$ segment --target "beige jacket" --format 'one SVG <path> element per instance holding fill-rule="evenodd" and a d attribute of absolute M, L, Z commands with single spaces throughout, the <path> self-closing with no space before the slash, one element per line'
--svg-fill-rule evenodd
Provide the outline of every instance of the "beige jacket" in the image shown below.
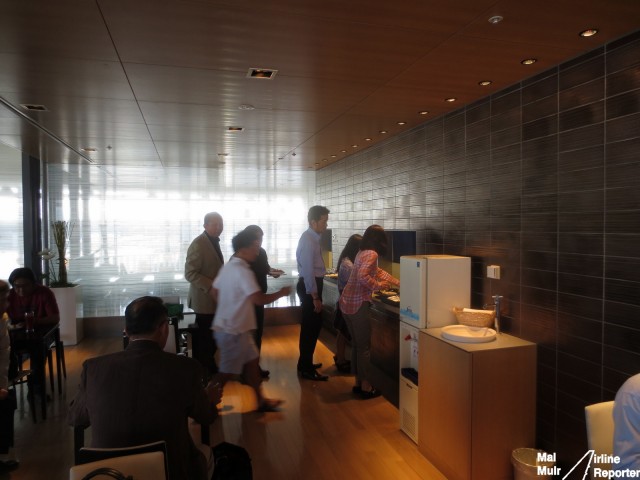
<path fill-rule="evenodd" d="M 205 232 L 194 239 L 188 249 L 185 265 L 185 278 L 190 284 L 188 299 L 188 306 L 197 313 L 207 314 L 211 314 L 215 313 L 216 305 L 210 294 L 210 290 L 213 282 L 223 264 Z"/>

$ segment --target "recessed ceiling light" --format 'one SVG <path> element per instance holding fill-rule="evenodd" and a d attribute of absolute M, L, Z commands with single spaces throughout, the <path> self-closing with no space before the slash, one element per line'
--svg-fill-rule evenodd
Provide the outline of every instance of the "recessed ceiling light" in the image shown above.
<path fill-rule="evenodd" d="M 233 126 L 231 126 L 226 129 L 230 132 L 241 132 L 243 129 L 243 127 Z"/>
<path fill-rule="evenodd" d="M 380 134 L 384 134 L 389 133 L 385 130 L 380 130 L 379 132 Z"/>
<path fill-rule="evenodd" d="M 345 153 L 348 151 L 345 150 L 341 150 L 341 153 Z"/>
<path fill-rule="evenodd" d="M 484 80 L 477 83 L 481 86 L 487 86 L 492 84 L 492 81 L 488 80 Z"/>
<path fill-rule="evenodd" d="M 408 123 L 404 121 L 400 121 L 396 123 L 398 124 L 396 125 L 401 125 L 399 126 L 405 125 Z"/>
<path fill-rule="evenodd" d="M 47 107 L 43 105 L 35 104 L 20 104 L 21 107 L 27 110 L 34 111 L 48 111 Z"/>
<path fill-rule="evenodd" d="M 274 78 L 278 71 L 274 69 L 256 68 L 249 68 L 247 75 L 248 78 L 265 79 L 269 80 Z"/>
<path fill-rule="evenodd" d="M 420 116 L 421 115 L 427 115 L 429 112 L 425 110 L 424 111 L 420 111 L 418 112 Z"/>
<path fill-rule="evenodd" d="M 352 148 L 357 148 L 358 146 L 359 145 L 356 144 L 352 145 Z"/>
<path fill-rule="evenodd" d="M 521 61 L 521 64 L 526 65 L 531 65 L 537 62 L 537 59 L 533 58 L 529 58 Z"/>
<path fill-rule="evenodd" d="M 239 105 L 238 109 L 243 110 L 253 110 L 256 108 L 252 105 L 248 104 L 243 104 Z"/>
<path fill-rule="evenodd" d="M 331 158 L 337 158 L 337 155 L 333 154 L 332 153 Z"/>
<path fill-rule="evenodd" d="M 93 147 L 83 147 L 80 149 L 84 152 L 91 153 L 97 152 L 97 148 Z"/>
<path fill-rule="evenodd" d="M 372 139 L 367 137 L 368 138 L 363 139 L 368 142 L 372 140 Z"/>
<path fill-rule="evenodd" d="M 322 162 L 327 162 L 327 160 L 325 157 L 323 160 L 322 158 Z"/>
<path fill-rule="evenodd" d="M 446 98 L 445 101 L 451 103 L 456 101 L 456 98 L 454 97 L 448 97 L 450 98 Z"/>
<path fill-rule="evenodd" d="M 489 16 L 488 22 L 492 24 L 496 24 L 501 22 L 503 19 L 503 17 L 499 15 L 495 15 L 490 17 Z"/>
<path fill-rule="evenodd" d="M 598 29 L 587 29 L 580 32 L 579 36 L 580 35 L 582 37 L 590 37 L 595 35 L 598 33 Z"/>

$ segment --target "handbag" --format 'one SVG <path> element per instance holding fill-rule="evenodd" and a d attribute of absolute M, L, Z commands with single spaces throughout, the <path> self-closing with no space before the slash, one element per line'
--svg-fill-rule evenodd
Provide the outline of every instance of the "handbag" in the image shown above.
<path fill-rule="evenodd" d="M 240 446 L 226 442 L 222 442 L 212 448 L 215 461 L 215 465 L 212 480 L 253 480 L 251 459 L 246 449 Z"/>
<path fill-rule="evenodd" d="M 118 480 L 134 480 L 132 476 L 126 476 L 119 471 L 115 469 L 106 467 L 103 467 L 96 469 L 84 476 L 82 480 L 89 480 L 99 475 L 108 476 Z"/>

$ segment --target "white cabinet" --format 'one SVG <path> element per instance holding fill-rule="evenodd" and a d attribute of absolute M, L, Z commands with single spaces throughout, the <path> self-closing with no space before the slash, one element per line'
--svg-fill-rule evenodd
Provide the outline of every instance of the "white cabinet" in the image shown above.
<path fill-rule="evenodd" d="M 421 330 L 420 338 L 419 440 L 418 447 L 420 452 L 450 480 L 508 480 L 512 479 L 511 453 L 514 448 L 535 446 L 536 395 L 536 345 L 506 334 L 500 334 L 495 341 L 482 344 L 468 344 L 448 341 L 440 337 L 441 328 Z"/>

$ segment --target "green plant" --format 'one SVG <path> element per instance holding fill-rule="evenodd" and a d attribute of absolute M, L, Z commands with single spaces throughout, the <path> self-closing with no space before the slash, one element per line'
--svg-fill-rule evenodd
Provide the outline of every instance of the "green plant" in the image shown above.
<path fill-rule="evenodd" d="M 73 224 L 66 221 L 55 221 L 51 223 L 51 234 L 57 249 L 57 255 L 49 249 L 45 249 L 38 253 L 48 264 L 48 274 L 43 275 L 50 287 L 71 287 L 75 285 L 68 282 L 67 271 L 68 260 L 66 256 L 67 245 L 73 231 Z M 53 263 L 57 256 L 57 274 Z"/>

